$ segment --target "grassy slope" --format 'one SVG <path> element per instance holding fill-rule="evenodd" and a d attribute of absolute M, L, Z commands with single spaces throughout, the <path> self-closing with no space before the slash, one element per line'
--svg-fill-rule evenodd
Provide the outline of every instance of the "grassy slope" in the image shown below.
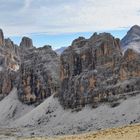
<path fill-rule="evenodd" d="M 21 140 L 140 140 L 140 124 L 135 125 L 127 126 L 119 128 L 114 128 L 106 130 L 100 131 L 96 133 L 90 133 L 78 135 L 68 136 L 63 136 L 51 138 L 26 138 Z"/>

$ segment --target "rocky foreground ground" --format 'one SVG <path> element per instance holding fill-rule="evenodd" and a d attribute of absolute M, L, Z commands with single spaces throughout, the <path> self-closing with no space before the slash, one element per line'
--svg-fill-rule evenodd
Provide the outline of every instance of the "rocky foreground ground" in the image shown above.
<path fill-rule="evenodd" d="M 93 132 L 85 134 L 77 135 L 62 136 L 56 137 L 32 137 L 28 138 L 22 137 L 15 138 L 14 136 L 9 136 L 8 135 L 10 135 L 10 129 L 8 134 L 8 132 L 9 131 L 4 131 L 7 132 L 7 134 L 6 133 L 4 134 L 7 135 L 7 136 L 2 136 L 1 131 L 0 129 L 0 139 L 7 140 L 140 140 L 140 124 L 136 124 L 138 125 L 132 125 L 126 126 L 119 128 L 115 128 L 104 130 L 97 132 Z M 13 131 L 15 130 L 11 130 L 11 132 Z"/>

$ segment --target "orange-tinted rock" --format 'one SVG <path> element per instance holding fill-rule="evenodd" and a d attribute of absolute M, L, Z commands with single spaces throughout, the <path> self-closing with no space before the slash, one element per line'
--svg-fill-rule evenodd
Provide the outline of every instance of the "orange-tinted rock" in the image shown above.
<path fill-rule="evenodd" d="M 114 37 L 109 34 L 104 33 L 102 34 L 98 34 L 100 35 L 94 34 L 90 39 L 86 39 L 82 37 L 81 37 L 73 41 L 72 45 L 62 53 L 61 58 L 61 72 L 60 76 L 61 80 L 61 87 L 60 96 L 62 103 L 66 107 L 74 108 L 75 107 L 79 106 L 83 106 L 86 104 L 94 104 L 95 100 L 101 101 L 102 99 L 107 98 L 107 93 L 104 87 L 109 86 L 113 85 L 117 82 L 117 78 L 118 74 L 116 71 L 119 71 L 120 59 L 121 61 L 122 56 L 119 43 L 119 40 L 114 38 Z"/>
<path fill-rule="evenodd" d="M 124 57 L 122 54 L 120 44 L 120 40 L 115 38 L 107 33 L 103 33 L 98 35 L 95 33 L 90 39 L 86 39 L 81 37 L 73 41 L 72 45 L 63 52 L 61 56 L 61 74 L 60 72 L 61 81 L 60 100 L 64 107 L 72 108 L 84 106 L 87 104 L 89 104 L 95 107 L 100 103 L 98 102 L 103 102 L 108 101 L 108 102 L 117 100 L 127 96 L 129 94 L 140 93 L 140 54 L 130 49 L 125 52 Z"/>
<path fill-rule="evenodd" d="M 125 53 L 123 59 L 120 70 L 120 80 L 127 80 L 127 79 L 140 77 L 140 54 L 136 52 L 131 49 L 128 49 Z"/>
<path fill-rule="evenodd" d="M 52 50 L 50 46 L 47 45 L 41 48 L 34 48 L 22 49 L 20 56 L 21 60 L 21 65 L 20 69 L 19 78 L 18 92 L 20 100 L 25 103 L 30 104 L 35 103 L 39 103 L 41 102 L 48 97 L 57 92 L 57 88 L 59 88 L 59 81 L 58 77 L 59 73 L 59 59 L 56 53 Z"/>

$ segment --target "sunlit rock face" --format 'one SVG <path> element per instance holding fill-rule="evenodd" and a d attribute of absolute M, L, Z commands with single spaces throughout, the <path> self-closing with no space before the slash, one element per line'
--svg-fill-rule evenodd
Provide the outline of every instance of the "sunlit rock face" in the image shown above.
<path fill-rule="evenodd" d="M 72 45 L 63 52 L 61 56 L 60 77 L 61 81 L 60 100 L 64 107 L 69 108 L 73 108 L 85 106 L 87 104 L 94 106 L 101 102 L 112 100 L 114 98 L 120 99 L 124 94 L 124 97 L 126 93 L 138 90 L 140 89 L 138 85 L 140 85 L 139 80 L 140 82 L 139 72 L 140 70 L 138 65 L 139 61 L 139 54 L 133 54 L 129 49 L 123 57 L 120 46 L 120 40 L 115 38 L 107 33 L 103 33 L 98 35 L 95 33 L 91 38 L 87 39 L 80 37 L 73 41 Z M 131 66 L 130 62 L 133 57 L 133 70 L 130 70 L 130 66 Z M 127 89 L 129 86 L 133 86 L 135 84 L 137 85 L 133 88 Z M 127 75 L 124 73 L 123 66 L 126 71 Z M 130 73 L 129 71 L 134 71 Z"/>

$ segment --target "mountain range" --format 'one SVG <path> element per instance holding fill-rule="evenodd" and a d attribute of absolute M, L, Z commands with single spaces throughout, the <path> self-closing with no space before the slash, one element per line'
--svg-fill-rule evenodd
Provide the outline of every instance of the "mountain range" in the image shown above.
<path fill-rule="evenodd" d="M 134 25 L 122 40 L 116 38 L 109 33 L 101 33 L 99 34 L 95 33 L 89 38 L 79 37 L 72 42 L 70 46 L 62 48 L 56 52 L 52 50 L 52 46 L 46 45 L 40 48 L 36 48 L 33 44 L 32 39 L 27 37 L 23 37 L 19 46 L 9 39 L 5 39 L 2 29 L 0 32 L 0 128 L 4 129 L 8 128 L 11 133 L 17 136 L 27 136 L 36 135 L 38 136 L 70 134 L 80 133 L 94 130 L 98 130 L 106 128 L 115 127 L 140 122 L 140 26 Z"/>
<path fill-rule="evenodd" d="M 57 54 L 61 55 L 62 53 L 67 47 L 61 47 L 55 50 L 57 53 Z"/>

